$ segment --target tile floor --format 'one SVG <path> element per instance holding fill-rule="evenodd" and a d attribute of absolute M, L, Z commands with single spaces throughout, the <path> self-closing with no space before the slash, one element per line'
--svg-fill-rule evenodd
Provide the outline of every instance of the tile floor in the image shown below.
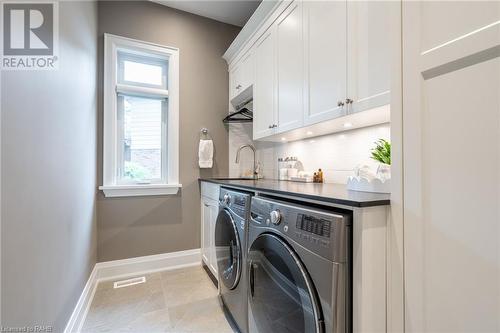
<path fill-rule="evenodd" d="M 122 288 L 113 289 L 113 281 L 99 283 L 88 314 L 81 332 L 122 332 L 149 333 L 160 332 L 183 333 L 187 332 L 208 333 L 233 333 L 219 304 L 216 288 L 201 266 L 197 267 L 147 274 L 145 283 Z"/>

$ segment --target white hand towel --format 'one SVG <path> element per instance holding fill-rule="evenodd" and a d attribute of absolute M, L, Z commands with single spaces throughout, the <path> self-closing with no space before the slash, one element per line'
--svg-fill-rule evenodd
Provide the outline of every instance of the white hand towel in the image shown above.
<path fill-rule="evenodd" d="M 211 140 L 200 140 L 199 145 L 199 167 L 202 168 L 212 168 L 213 164 L 213 154 L 214 150 L 213 141 Z"/>

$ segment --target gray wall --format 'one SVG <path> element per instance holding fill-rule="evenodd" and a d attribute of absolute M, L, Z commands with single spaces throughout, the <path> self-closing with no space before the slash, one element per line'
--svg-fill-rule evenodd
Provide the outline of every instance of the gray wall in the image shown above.
<path fill-rule="evenodd" d="M 96 184 L 96 106 L 97 4 L 92 2 L 60 2 L 60 69 L 56 71 L 2 72 L 1 87 L 1 162 L 2 180 L 1 193 L 2 230 L 1 234 L 2 302 L 2 326 L 53 325 L 55 333 L 63 330 L 80 295 L 96 260 L 95 192 Z"/>
<path fill-rule="evenodd" d="M 102 45 L 104 32 L 180 48 L 180 180 L 184 188 L 175 196 L 131 198 L 106 198 L 100 193 L 97 198 L 98 252 L 98 261 L 104 261 L 191 249 L 200 247 L 200 208 L 198 176 L 223 175 L 228 174 L 228 134 L 221 120 L 228 113 L 228 80 L 227 65 L 221 57 L 239 31 L 239 28 L 149 2 L 113 1 L 100 1 L 99 6 L 99 35 L 100 83 L 102 79 Z M 216 145 L 215 164 L 213 169 L 200 171 L 197 165 L 197 155 L 199 132 L 202 127 L 208 127 Z M 102 107 L 99 114 L 99 123 L 98 146 L 100 151 L 102 144 Z M 102 183 L 102 151 L 98 156 L 98 181 Z M 102 106 L 102 95 L 98 105 Z"/>

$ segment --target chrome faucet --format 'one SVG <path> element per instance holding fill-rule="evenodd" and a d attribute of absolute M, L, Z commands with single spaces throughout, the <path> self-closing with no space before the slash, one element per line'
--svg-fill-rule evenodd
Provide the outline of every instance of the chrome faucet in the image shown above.
<path fill-rule="evenodd" d="M 235 163 L 239 163 L 240 159 L 240 153 L 242 149 L 246 148 L 250 148 L 253 152 L 253 177 L 256 181 L 258 178 L 257 167 L 256 154 L 256 150 L 254 146 L 249 144 L 245 144 L 245 145 L 240 146 L 237 151 L 236 156 Z"/>

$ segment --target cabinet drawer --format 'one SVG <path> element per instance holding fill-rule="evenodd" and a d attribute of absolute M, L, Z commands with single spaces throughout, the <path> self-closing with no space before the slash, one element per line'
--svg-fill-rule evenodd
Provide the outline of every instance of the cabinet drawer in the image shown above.
<path fill-rule="evenodd" d="M 212 183 L 208 182 L 201 182 L 201 195 L 204 197 L 218 201 L 219 197 L 219 187 L 221 187 L 217 184 Z"/>

